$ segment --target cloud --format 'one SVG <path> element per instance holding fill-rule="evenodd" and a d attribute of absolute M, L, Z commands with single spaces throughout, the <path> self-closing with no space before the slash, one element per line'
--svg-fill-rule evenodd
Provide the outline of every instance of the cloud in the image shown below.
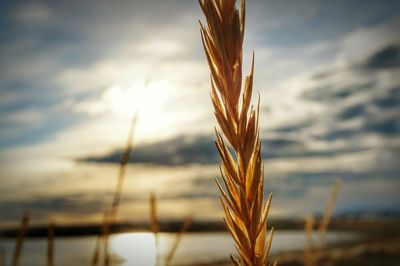
<path fill-rule="evenodd" d="M 191 1 L 123 1 L 111 4 L 107 1 L 81 3 L 70 1 L 61 3 L 16 1 L 5 4 L 0 13 L 0 24 L 4 30 L 0 37 L 0 140 L 1 198 L 6 199 L 1 207 L 7 213 L 7 204 L 17 210 L 36 207 L 44 215 L 56 209 L 61 213 L 81 218 L 88 214 L 101 213 L 100 205 L 110 194 L 121 154 L 119 147 L 124 142 L 132 114 L 140 106 L 138 123 L 135 132 L 135 146 L 132 153 L 133 169 L 126 179 L 126 202 L 123 207 L 129 216 L 133 213 L 147 217 L 147 192 L 155 190 L 166 210 L 164 214 L 183 214 L 189 208 L 200 209 L 207 217 L 220 215 L 220 207 L 216 199 L 218 192 L 212 179 L 217 176 L 219 159 L 212 134 L 213 117 L 209 95 L 209 77 L 198 31 L 197 18 L 203 18 L 199 7 Z M 358 204 L 376 188 L 381 205 L 386 200 L 399 200 L 392 192 L 387 198 L 384 192 L 398 178 L 399 130 L 399 69 L 398 1 L 368 1 L 356 0 L 348 2 L 316 1 L 305 0 L 294 3 L 283 1 L 261 1 L 249 3 L 244 56 L 244 70 L 249 70 L 249 56 L 253 47 L 256 53 L 255 92 L 260 91 L 262 104 L 260 118 L 261 123 L 262 155 L 266 161 L 267 189 L 276 192 L 275 211 L 303 215 L 305 209 L 313 211 L 316 205 L 324 203 L 330 182 L 338 176 L 349 180 Z M 357 185 L 362 183 L 364 190 L 357 190 Z M 350 195 L 344 204 L 351 205 Z M 82 200 L 82 210 L 76 204 Z"/>
<path fill-rule="evenodd" d="M 81 194 L 60 195 L 54 196 L 38 196 L 26 199 L 0 201 L 0 211 L 1 215 L 0 217 L 3 222 L 11 220 L 17 220 L 25 211 L 29 211 L 35 218 L 41 217 L 40 219 L 44 221 L 48 218 L 50 214 L 55 216 L 59 213 L 67 213 L 75 215 L 88 215 L 102 213 L 105 205 L 106 199 L 110 198 L 109 195 L 95 195 L 92 193 L 91 195 Z"/>
<path fill-rule="evenodd" d="M 377 52 L 369 57 L 366 61 L 364 66 L 366 69 L 375 70 L 383 69 L 398 68 L 400 67 L 400 44 L 398 45 L 394 45 L 388 46 Z"/>
<path fill-rule="evenodd" d="M 96 99 L 103 90 L 118 83 L 124 90 L 149 79 L 157 81 L 167 79 L 173 87 L 180 87 L 179 82 L 189 87 L 207 78 L 207 68 L 199 68 L 198 57 L 202 59 L 201 44 L 194 36 L 198 37 L 197 22 L 189 23 L 193 17 L 185 14 L 201 13 L 194 4 L 171 1 L 166 5 L 161 5 L 156 1 L 119 1 L 116 5 L 103 1 L 82 5 L 75 2 L 56 4 L 50 2 L 40 3 L 28 1 L 11 3 L 5 6 L 6 12 L 1 12 L 0 23 L 4 29 L 1 36 L 0 85 L 0 118 L 7 113 L 15 112 L 14 117 L 19 113 L 35 109 L 41 115 L 42 127 L 47 139 L 69 128 L 79 127 L 82 120 L 89 124 L 93 113 L 106 115 L 102 106 L 90 105 L 92 99 Z M 36 134 L 23 126 L 14 129 L 2 128 L 3 132 L 15 132 L 19 130 L 27 133 L 10 139 L 11 133 L 3 134 L 2 142 L 10 145 L 33 144 L 39 139 L 43 141 L 44 137 L 28 139 L 31 134 Z M 54 107 L 66 101 L 72 103 L 60 113 L 52 112 Z M 78 108 L 90 111 L 77 114 Z M 67 124 L 65 115 L 71 117 Z M 186 73 L 199 73 L 194 75 Z"/>
<path fill-rule="evenodd" d="M 180 166 L 194 164 L 206 165 L 220 163 L 220 158 L 215 147 L 213 135 L 181 135 L 170 139 L 149 144 L 139 145 L 134 148 L 131 155 L 131 162 L 138 164 L 148 164 L 172 166 Z M 262 139 L 262 158 L 267 159 L 286 158 L 327 157 L 363 151 L 365 148 L 347 148 L 315 149 L 298 140 L 287 138 L 270 138 L 266 139 Z M 98 156 L 90 156 L 78 159 L 79 161 L 101 163 L 119 163 L 122 156 L 122 150 L 116 150 L 114 152 Z"/>
<path fill-rule="evenodd" d="M 134 163 L 145 163 L 165 165 L 171 165 L 200 164 L 219 163 L 219 158 L 215 148 L 213 139 L 209 136 L 179 136 L 166 140 L 154 143 L 137 146 L 133 149 L 131 158 Z M 123 151 L 118 150 L 110 154 L 98 157 L 88 157 L 83 159 L 83 161 L 96 162 L 106 162 L 119 163 Z"/>
<path fill-rule="evenodd" d="M 42 23 L 47 21 L 48 22 L 51 16 L 51 10 L 48 6 L 43 3 L 35 2 L 27 2 L 26 4 L 18 6 L 15 10 L 13 14 L 14 17 L 19 23 L 28 24 Z"/>
<path fill-rule="evenodd" d="M 399 53 L 399 43 L 397 39 L 392 43 L 388 43 L 371 53 L 365 55 L 365 58 L 360 58 L 356 61 L 348 61 L 348 65 L 337 66 L 311 75 L 310 80 L 311 88 L 305 89 L 299 96 L 308 101 L 317 102 L 324 108 L 323 115 L 325 119 L 314 117 L 312 124 L 302 130 L 320 140 L 329 141 L 340 141 L 344 143 L 357 139 L 357 144 L 353 143 L 348 145 L 355 145 L 359 147 L 368 147 L 368 138 L 372 135 L 379 138 L 382 143 L 387 143 L 386 138 L 395 138 L 400 131 L 400 120 L 396 114 L 400 111 L 398 104 L 399 100 L 399 80 L 396 73 L 400 66 Z"/>

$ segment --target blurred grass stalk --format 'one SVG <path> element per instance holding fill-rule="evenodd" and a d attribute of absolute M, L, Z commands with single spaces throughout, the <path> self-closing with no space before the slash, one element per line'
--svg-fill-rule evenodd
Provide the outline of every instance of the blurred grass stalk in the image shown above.
<path fill-rule="evenodd" d="M 167 266 L 171 265 L 172 260 L 180 243 L 183 236 L 187 231 L 192 223 L 194 214 L 192 213 L 187 216 L 187 217 L 183 222 L 180 229 L 175 238 L 175 240 L 171 248 L 167 254 L 165 261 L 165 265 Z"/>
<path fill-rule="evenodd" d="M 150 214 L 151 226 L 151 230 L 154 236 L 155 240 L 155 265 L 157 266 L 159 263 L 159 239 L 158 241 L 159 226 L 157 214 L 157 206 L 156 197 L 154 193 L 151 193 L 150 196 Z"/>
<path fill-rule="evenodd" d="M 54 264 L 54 224 L 50 221 L 48 225 L 48 233 L 47 252 L 47 266 L 53 266 Z"/>
<path fill-rule="evenodd" d="M 319 225 L 317 233 L 317 245 L 314 250 L 314 246 L 312 236 L 314 228 L 315 220 L 311 214 L 306 220 L 305 225 L 306 239 L 306 243 L 304 257 L 304 264 L 307 266 L 313 266 L 317 265 L 321 257 L 328 226 L 331 220 L 334 208 L 336 203 L 336 199 L 339 191 L 342 185 L 342 180 L 337 179 L 331 189 L 323 217 Z"/>
<path fill-rule="evenodd" d="M 23 245 L 26 235 L 29 222 L 30 216 L 28 212 L 25 212 L 22 217 L 21 222 L 20 230 L 17 238 L 15 247 L 12 261 L 11 265 L 14 266 L 18 266 L 19 264 L 19 259 L 21 255 Z"/>
<path fill-rule="evenodd" d="M 137 118 L 136 114 L 132 120 L 132 121 L 124 151 L 121 159 L 120 164 L 116 185 L 111 205 L 107 207 L 103 217 L 102 228 L 102 233 L 97 237 L 94 252 L 92 258 L 92 266 L 97 266 L 100 260 L 101 246 L 103 245 L 104 254 L 103 255 L 103 266 L 110 266 L 109 242 L 110 232 L 112 226 L 116 221 L 121 198 L 122 191 L 123 187 L 123 183 L 126 171 L 130 158 L 132 147 L 134 129 L 136 124 Z"/>
<path fill-rule="evenodd" d="M 203 45 L 211 74 L 211 96 L 217 121 L 230 147 L 227 146 L 221 134 L 216 130 L 216 145 L 222 161 L 221 166 L 221 175 L 226 189 L 217 181 L 218 186 L 222 194 L 221 201 L 225 215 L 225 222 L 236 244 L 235 246 L 240 256 L 240 261 L 231 255 L 232 262 L 236 265 L 249 265 L 254 266 L 265 265 L 270 251 L 273 233 L 273 227 L 267 238 L 267 218 L 272 198 L 270 194 L 266 203 L 264 203 L 264 171 L 261 156 L 261 145 L 259 137 L 259 100 L 256 107 L 250 106 L 252 94 L 254 67 L 254 52 L 252 59 L 250 75 L 246 78 L 242 89 L 242 54 L 245 24 L 245 0 L 241 1 L 240 12 L 236 7 L 236 0 L 200 0 L 199 2 L 207 22 L 207 27 L 200 22 L 200 29 Z M 230 148 L 234 149 L 232 155 Z"/>

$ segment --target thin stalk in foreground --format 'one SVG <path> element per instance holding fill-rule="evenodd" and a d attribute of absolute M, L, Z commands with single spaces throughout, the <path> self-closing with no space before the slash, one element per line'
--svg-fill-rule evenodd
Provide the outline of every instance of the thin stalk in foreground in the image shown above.
<path fill-rule="evenodd" d="M 30 217 L 29 214 L 28 212 L 24 213 L 21 220 L 21 224 L 19 233 L 17 239 L 14 251 L 12 263 L 11 265 L 14 266 L 18 266 L 19 264 L 19 260 L 22 250 L 23 244 L 25 239 L 28 226 Z"/>
<path fill-rule="evenodd" d="M 128 164 L 129 163 L 132 146 L 133 135 L 136 122 L 136 115 L 132 121 L 125 148 L 121 159 L 120 164 L 117 182 L 112 202 L 108 212 L 106 210 L 105 217 L 105 222 L 103 227 L 104 245 L 104 266 L 108 266 L 110 263 L 109 248 L 109 244 L 110 228 L 116 221 L 120 203 L 124 179 Z"/>
<path fill-rule="evenodd" d="M 154 236 L 155 240 L 155 256 L 156 264 L 154 265 L 158 265 L 159 255 L 159 243 L 158 238 L 159 228 L 159 224 L 157 216 L 157 202 L 156 197 L 154 193 L 151 193 L 150 196 L 150 214 L 151 226 L 151 230 Z"/>
<path fill-rule="evenodd" d="M 54 224 L 51 222 L 49 222 L 48 227 L 48 233 L 47 252 L 47 265 L 49 266 L 53 266 L 54 264 Z"/>
<path fill-rule="evenodd" d="M 182 238 L 189 228 L 193 220 L 193 214 L 190 214 L 183 222 L 181 226 L 180 230 L 177 234 L 175 238 L 175 240 L 171 248 L 166 257 L 165 264 L 167 266 L 171 265 L 171 262 L 174 256 Z"/>

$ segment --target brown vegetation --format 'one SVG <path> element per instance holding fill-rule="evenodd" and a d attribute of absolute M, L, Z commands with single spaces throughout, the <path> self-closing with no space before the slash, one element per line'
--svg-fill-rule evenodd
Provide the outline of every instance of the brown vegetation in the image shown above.
<path fill-rule="evenodd" d="M 245 0 L 241 1 L 240 15 L 236 5 L 236 0 L 201 0 L 200 4 L 207 21 L 207 27 L 200 23 L 202 41 L 211 73 L 211 96 L 217 121 L 226 139 L 233 150 L 233 155 L 220 133 L 216 130 L 217 141 L 216 145 L 222 161 L 221 166 L 221 175 L 226 189 L 217 181 L 218 186 L 222 194 L 221 200 L 225 215 L 225 222 L 236 243 L 236 248 L 240 256 L 240 261 L 230 255 L 234 265 L 264 265 L 269 253 L 271 245 L 273 228 L 268 239 L 267 234 L 267 218 L 271 200 L 271 194 L 264 204 L 264 174 L 261 156 L 261 144 L 259 138 L 259 102 L 256 108 L 250 106 L 251 102 L 254 70 L 254 53 L 252 60 L 251 73 L 246 78 L 242 89 L 242 52 L 245 24 Z"/>

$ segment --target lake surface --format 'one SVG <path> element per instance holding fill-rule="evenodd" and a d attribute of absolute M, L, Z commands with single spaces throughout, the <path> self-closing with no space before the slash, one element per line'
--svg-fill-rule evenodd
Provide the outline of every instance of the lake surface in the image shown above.
<path fill-rule="evenodd" d="M 219 233 L 188 233 L 184 235 L 173 258 L 172 265 L 189 265 L 199 263 L 210 263 L 227 259 L 230 253 L 236 254 L 233 245 L 233 241 L 228 233 L 223 232 Z M 110 244 L 111 251 L 113 255 L 113 265 L 130 266 L 130 265 L 147 266 L 154 265 L 156 258 L 156 248 L 154 236 L 150 233 L 123 233 L 113 235 Z M 87 265 L 91 265 L 91 259 L 95 247 L 96 237 L 64 237 L 55 239 L 55 266 Z M 20 259 L 20 266 L 41 266 L 46 265 L 46 259 L 47 239 L 28 239 L 24 244 L 22 255 Z M 282 231 L 275 232 L 272 246 L 271 253 L 286 251 L 303 249 L 305 241 L 305 236 L 303 231 Z M 175 240 L 176 234 L 163 233 L 158 236 L 158 258 L 164 258 L 168 254 Z M 363 236 L 358 234 L 346 232 L 329 232 L 326 237 L 326 244 L 329 245 L 341 242 L 355 241 Z M 0 266 L 5 265 L 10 265 L 10 262 L 14 247 L 15 241 L 11 239 L 0 239 Z"/>

